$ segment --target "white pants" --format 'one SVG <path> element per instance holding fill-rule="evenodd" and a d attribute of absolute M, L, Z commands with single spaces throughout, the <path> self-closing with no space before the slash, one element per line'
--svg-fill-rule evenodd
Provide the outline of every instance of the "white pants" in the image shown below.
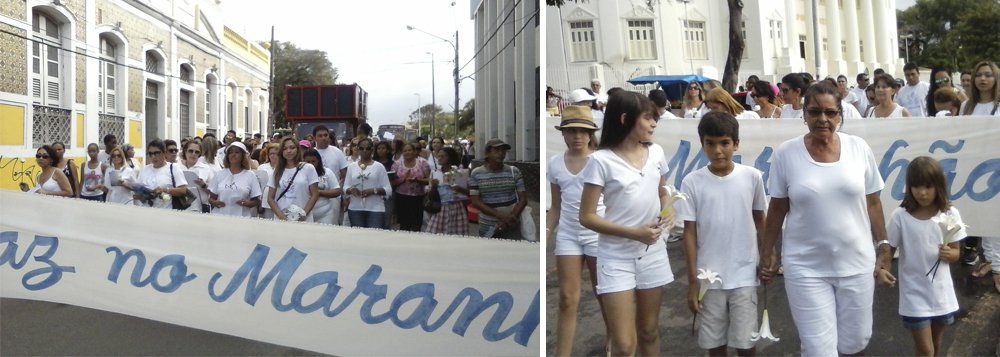
<path fill-rule="evenodd" d="M 785 286 L 789 304 L 801 343 L 801 355 L 806 356 L 837 356 L 838 352 L 842 354 L 855 354 L 865 349 L 872 335 L 873 314 L 872 309 L 875 281 L 871 274 L 861 274 L 847 277 L 809 278 L 785 278 Z"/>
<path fill-rule="evenodd" d="M 987 261 L 991 262 L 991 271 L 1000 273 L 1000 237 L 981 237 L 981 244 L 984 256 Z"/>

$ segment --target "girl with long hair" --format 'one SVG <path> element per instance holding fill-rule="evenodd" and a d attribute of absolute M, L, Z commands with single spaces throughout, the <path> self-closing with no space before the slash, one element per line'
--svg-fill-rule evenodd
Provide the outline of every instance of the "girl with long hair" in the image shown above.
<path fill-rule="evenodd" d="M 700 83 L 696 82 L 691 82 L 686 86 L 686 90 L 682 100 L 682 109 L 684 113 L 684 118 L 699 118 L 705 113 L 710 110 L 704 105 L 704 89 Z"/>
<path fill-rule="evenodd" d="M 900 86 L 889 74 L 883 74 L 875 75 L 872 85 L 875 87 L 875 95 L 879 104 L 873 108 L 868 118 L 890 118 L 911 117 L 910 112 L 902 106 L 894 102 L 894 97 Z"/>
<path fill-rule="evenodd" d="M 136 173 L 134 169 L 127 164 L 124 151 L 121 147 L 114 147 L 109 154 L 109 164 L 101 186 L 103 190 L 107 192 L 106 202 L 118 204 L 133 204 L 133 194 L 131 190 L 131 186 L 134 182 L 136 178 Z"/>
<path fill-rule="evenodd" d="M 463 201 L 467 199 L 469 191 L 467 187 L 459 186 L 455 177 L 458 173 L 458 164 L 460 160 L 460 156 L 454 148 L 445 147 L 438 154 L 438 161 L 441 165 L 441 171 L 433 172 L 429 190 L 437 190 L 441 200 L 441 211 L 431 215 L 427 223 L 423 228 L 424 232 L 441 234 L 468 235 L 469 231 L 466 210 Z"/>
<path fill-rule="evenodd" d="M 54 142 L 51 146 L 56 152 L 55 160 L 53 165 L 58 169 L 62 170 L 64 175 L 71 181 L 72 197 L 79 197 L 79 190 L 77 185 L 79 174 L 76 166 L 72 159 L 67 159 L 65 156 L 65 145 L 61 142 Z"/>
<path fill-rule="evenodd" d="M 88 145 L 87 150 L 89 160 L 81 164 L 80 171 L 81 173 L 78 185 L 78 192 L 80 192 L 80 198 L 95 201 L 105 201 L 105 194 L 101 188 L 101 182 L 106 168 L 104 164 L 99 161 L 98 156 L 100 149 L 96 143 L 92 143 Z"/>
<path fill-rule="evenodd" d="M 776 94 L 773 90 L 771 83 L 766 81 L 758 80 L 753 85 L 750 94 L 759 108 L 756 112 L 760 118 L 780 118 L 782 112 L 779 103 L 781 102 L 780 98 L 776 98 Z"/>
<path fill-rule="evenodd" d="M 294 213 L 298 215 L 298 221 L 313 221 L 312 211 L 319 197 L 318 190 L 318 176 L 315 168 L 310 164 L 302 162 L 302 150 L 295 140 L 289 136 L 281 141 L 278 162 L 274 167 L 274 173 L 271 177 L 268 186 L 271 190 L 268 194 L 268 202 L 276 220 L 288 220 L 288 215 Z"/>
<path fill-rule="evenodd" d="M 314 166 L 316 169 L 319 180 L 318 187 L 319 198 L 313 211 L 315 222 L 319 223 L 332 225 L 339 218 L 340 204 L 339 198 L 342 192 L 337 173 L 325 166 L 320 153 L 315 149 L 307 149 L 303 155 L 304 161 Z"/>

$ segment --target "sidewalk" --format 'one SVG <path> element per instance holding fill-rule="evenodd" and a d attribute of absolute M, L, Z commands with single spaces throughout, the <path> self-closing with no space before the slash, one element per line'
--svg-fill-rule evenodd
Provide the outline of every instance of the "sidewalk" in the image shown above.
<path fill-rule="evenodd" d="M 995 291 L 989 278 L 973 279 L 969 277 L 972 267 L 952 263 L 951 270 L 960 307 L 955 325 L 946 329 L 942 344 L 943 355 L 956 356 L 999 356 L 1000 330 L 1000 295 Z M 660 317 L 661 354 L 675 356 L 700 356 L 706 353 L 697 346 L 696 339 L 691 334 L 691 314 L 686 306 L 687 269 L 682 250 L 682 241 L 668 244 L 667 248 L 674 280 L 665 287 Z M 873 335 L 865 354 L 871 356 L 887 356 L 912 355 L 914 350 L 910 332 L 903 327 L 898 312 L 899 288 L 889 289 L 877 286 L 875 294 Z M 779 355 L 798 355 L 800 343 L 790 313 L 782 279 L 778 279 L 768 286 L 768 307 L 772 331 L 781 341 L 757 343 L 757 353 L 762 356 Z M 589 275 L 584 270 L 578 321 L 574 343 L 573 355 L 604 356 L 605 329 L 600 310 L 590 287 Z M 559 288 L 553 252 L 553 244 L 548 244 L 546 255 L 546 343 L 548 355 L 553 355 L 555 347 L 555 328 L 557 324 Z M 764 288 L 759 288 L 760 309 L 763 308 Z"/>

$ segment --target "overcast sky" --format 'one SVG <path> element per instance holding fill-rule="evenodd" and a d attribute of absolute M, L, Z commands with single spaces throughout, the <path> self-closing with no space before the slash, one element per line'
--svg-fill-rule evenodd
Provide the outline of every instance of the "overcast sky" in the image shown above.
<path fill-rule="evenodd" d="M 469 61 L 475 52 L 473 22 L 470 16 L 469 0 L 446 0 L 311 1 L 301 0 L 223 0 L 222 5 L 227 25 L 253 41 L 267 41 L 270 37 L 271 25 L 275 26 L 275 40 L 293 42 L 300 48 L 325 51 L 332 64 L 339 72 L 339 83 L 358 83 L 369 95 L 369 120 L 374 128 L 381 124 L 403 124 L 418 105 L 418 92 L 421 105 L 431 103 L 431 56 L 427 52 L 433 52 L 437 106 L 450 113 L 454 102 L 453 67 L 454 49 L 449 43 L 415 30 L 407 31 L 408 25 L 447 39 L 453 39 L 455 31 L 459 31 L 460 66 Z M 460 90 L 460 107 L 474 97 L 474 81 L 464 78 Z M 473 73 L 475 65 L 471 63 L 460 71 L 463 76 Z"/>

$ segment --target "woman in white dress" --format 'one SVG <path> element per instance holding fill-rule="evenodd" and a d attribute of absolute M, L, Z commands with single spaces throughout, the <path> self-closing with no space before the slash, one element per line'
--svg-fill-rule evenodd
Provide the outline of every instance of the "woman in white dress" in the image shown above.
<path fill-rule="evenodd" d="M 313 210 L 313 215 L 315 222 L 325 224 L 334 224 L 340 216 L 340 196 L 342 192 L 336 172 L 325 167 L 323 163 L 321 154 L 315 149 L 307 149 L 303 155 L 303 160 L 315 167 L 318 177 L 318 187 L 319 197 Z"/>
<path fill-rule="evenodd" d="M 318 178 L 315 168 L 311 165 L 302 161 L 302 149 L 293 138 L 287 137 L 281 141 L 281 151 L 278 159 L 278 163 L 274 168 L 274 172 L 268 184 L 271 189 L 267 196 L 269 204 L 276 220 L 289 220 L 289 214 L 297 215 L 299 221 L 313 222 L 312 212 L 319 197 L 318 188 Z"/>
<path fill-rule="evenodd" d="M 250 169 L 249 153 L 243 143 L 235 142 L 226 149 L 225 161 L 223 163 L 224 169 L 216 173 L 210 181 L 210 197 L 209 201 L 212 207 L 212 214 L 248 217 L 252 217 L 254 209 L 260 205 L 262 191 L 257 177 Z"/>
<path fill-rule="evenodd" d="M 910 117 L 911 115 L 907 109 L 900 105 L 895 103 L 893 99 L 900 86 L 891 75 L 884 73 L 875 76 L 872 84 L 875 88 L 875 96 L 879 104 L 873 107 L 867 118 L 893 118 Z"/>
<path fill-rule="evenodd" d="M 56 151 L 51 145 L 44 145 L 36 151 L 36 163 L 41 170 L 35 181 L 36 185 L 34 189 L 29 190 L 29 186 L 23 182 L 19 184 L 22 191 L 54 196 L 69 197 L 73 197 L 72 185 L 62 170 L 57 169 L 54 165 L 57 157 Z"/>

